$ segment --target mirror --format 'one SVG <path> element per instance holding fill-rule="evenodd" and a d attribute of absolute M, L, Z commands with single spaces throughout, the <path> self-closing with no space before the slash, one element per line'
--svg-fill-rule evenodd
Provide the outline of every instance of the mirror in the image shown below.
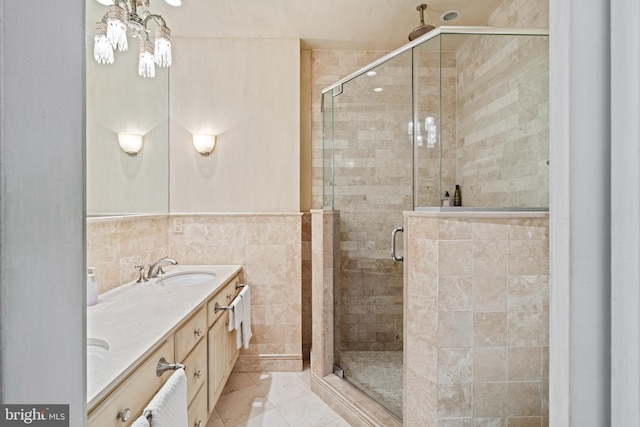
<path fill-rule="evenodd" d="M 93 56 L 95 25 L 106 13 L 107 7 L 94 0 L 87 0 L 86 17 L 86 178 L 87 216 L 98 216 L 169 213 L 169 69 L 156 67 L 156 77 L 146 79 L 138 76 L 138 65 L 139 39 L 128 36 L 129 49 L 124 52 L 114 51 L 114 64 L 98 64 Z M 137 155 L 126 154 L 120 147 L 117 134 L 122 132 L 143 135 L 143 146 Z"/>

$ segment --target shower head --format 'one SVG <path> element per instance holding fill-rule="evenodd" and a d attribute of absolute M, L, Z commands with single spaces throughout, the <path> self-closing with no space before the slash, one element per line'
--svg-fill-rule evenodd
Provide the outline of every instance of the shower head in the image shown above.
<path fill-rule="evenodd" d="M 424 11 L 428 6 L 425 4 L 421 4 L 415 8 L 420 12 L 420 25 L 412 30 L 408 37 L 409 41 L 411 41 L 435 29 L 435 27 L 431 25 L 425 25 L 424 20 Z"/>

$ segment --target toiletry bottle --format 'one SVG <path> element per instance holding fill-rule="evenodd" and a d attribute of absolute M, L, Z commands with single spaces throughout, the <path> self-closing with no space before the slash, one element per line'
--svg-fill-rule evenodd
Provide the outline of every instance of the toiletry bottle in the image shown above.
<path fill-rule="evenodd" d="M 442 206 L 445 207 L 449 207 L 450 205 L 450 196 L 448 191 L 446 191 L 444 197 L 442 201 Z"/>
<path fill-rule="evenodd" d="M 460 187 L 457 183 L 455 188 L 454 195 L 454 206 L 462 206 L 461 197 L 461 192 Z"/>
<path fill-rule="evenodd" d="M 87 292 L 86 296 L 87 306 L 91 306 L 96 304 L 98 299 L 98 284 L 95 278 L 94 273 L 95 267 L 88 267 L 87 272 L 87 288 L 86 292 Z"/>

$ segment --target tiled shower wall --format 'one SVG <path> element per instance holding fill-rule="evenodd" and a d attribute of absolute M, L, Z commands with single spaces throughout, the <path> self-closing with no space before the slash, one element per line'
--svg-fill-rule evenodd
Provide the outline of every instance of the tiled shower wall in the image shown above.
<path fill-rule="evenodd" d="M 407 124 L 411 119 L 411 80 L 410 76 L 411 56 L 407 55 L 395 59 L 376 69 L 376 76 L 363 76 L 343 84 L 343 93 L 333 98 L 333 105 L 325 103 L 325 108 L 330 108 L 334 121 L 334 141 L 333 150 L 334 162 L 333 179 L 335 183 L 333 204 L 335 209 L 340 211 L 340 221 L 337 230 L 340 238 L 339 265 L 335 278 L 337 301 L 336 314 L 340 335 L 340 350 L 402 350 L 402 267 L 389 258 L 389 233 L 401 224 L 401 211 L 412 208 L 412 144 L 407 132 Z M 383 88 L 379 93 L 373 88 Z"/>
<path fill-rule="evenodd" d="M 544 213 L 469 213 L 453 214 L 406 212 L 406 236 L 408 240 L 405 299 L 406 309 L 405 360 L 405 425 L 461 427 L 474 426 L 548 426 L 548 317 L 549 313 L 548 238 L 548 215 Z"/>
<path fill-rule="evenodd" d="M 422 45 L 414 50 L 414 59 L 415 63 L 414 74 L 416 76 L 415 97 L 417 104 L 417 120 L 420 124 L 422 141 L 417 141 L 415 153 L 416 176 L 415 183 L 416 207 L 430 207 L 439 206 L 445 191 L 449 191 L 451 198 L 457 181 L 456 175 L 457 139 L 457 111 L 456 107 L 457 79 L 456 56 L 455 52 L 444 52 L 434 51 L 434 45 L 440 46 L 440 40 L 433 40 Z M 428 145 L 425 124 L 426 117 L 434 117 L 440 138 L 433 147 Z M 407 74 L 411 75 L 411 70 L 407 69 Z M 440 187 L 442 178 L 442 192 Z M 413 167 L 409 164 L 405 167 Z"/>
<path fill-rule="evenodd" d="M 463 190 L 463 205 L 478 207 L 548 207 L 549 189 L 547 161 L 549 157 L 548 108 L 548 36 L 502 36 L 484 35 L 469 37 L 457 52 L 458 79 L 457 88 L 457 108 L 458 138 L 456 154 L 457 158 L 457 181 Z"/>
<path fill-rule="evenodd" d="M 236 370 L 245 371 L 276 370 L 293 371 L 302 370 L 302 236 L 301 213 L 284 214 L 209 214 L 180 216 L 183 222 L 183 233 L 170 232 L 169 222 L 176 216 L 134 217 L 107 219 L 90 219 L 87 223 L 87 263 L 97 267 L 96 275 L 101 293 L 133 280 L 138 276 L 133 265 L 148 264 L 168 254 L 183 264 L 239 264 L 243 266 L 244 279 L 252 288 L 252 323 L 254 334 L 249 349 L 243 350 L 236 365 Z"/>

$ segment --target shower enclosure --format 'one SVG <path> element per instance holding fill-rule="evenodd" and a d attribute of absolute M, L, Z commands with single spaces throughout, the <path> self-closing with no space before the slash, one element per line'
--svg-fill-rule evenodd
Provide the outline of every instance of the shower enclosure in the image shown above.
<path fill-rule="evenodd" d="M 365 392 L 398 418 L 402 418 L 403 398 L 403 338 L 404 334 L 402 240 L 403 211 L 419 210 L 492 209 L 546 209 L 548 205 L 548 31 L 536 29 L 501 29 L 485 27 L 440 27 L 323 90 L 323 209 L 333 211 L 334 222 L 334 372 Z M 448 192 L 452 205 L 456 184 L 462 191 L 462 207 L 442 206 Z"/>

